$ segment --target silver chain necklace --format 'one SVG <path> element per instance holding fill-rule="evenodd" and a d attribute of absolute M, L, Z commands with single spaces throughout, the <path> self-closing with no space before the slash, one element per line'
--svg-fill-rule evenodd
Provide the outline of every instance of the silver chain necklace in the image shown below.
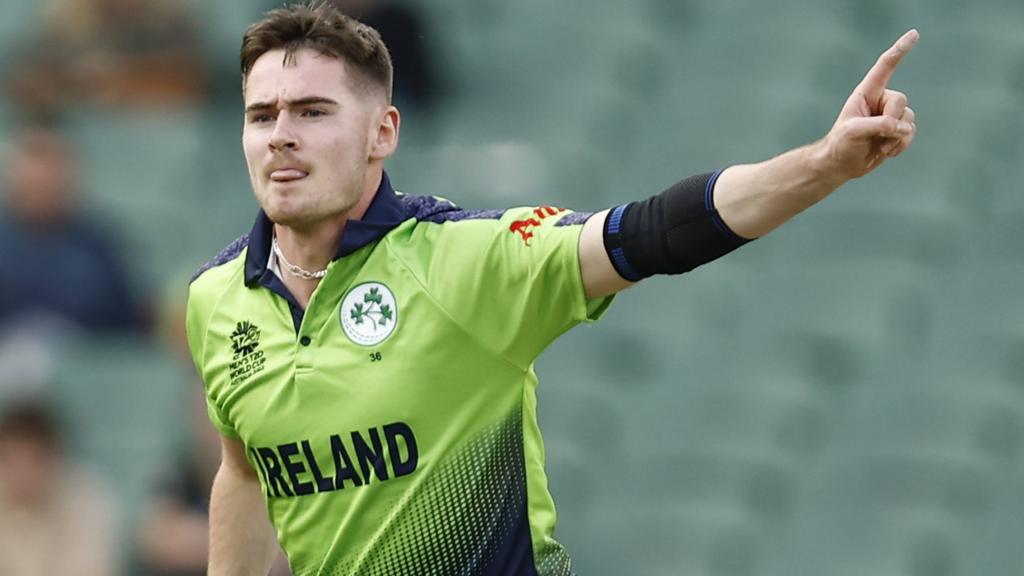
<path fill-rule="evenodd" d="M 301 279 L 308 280 L 317 280 L 323 278 L 327 272 L 326 268 L 318 271 L 312 272 L 290 263 L 283 254 L 279 247 L 275 235 L 272 239 L 272 249 L 280 264 L 283 264 L 284 269 L 292 275 Z"/>

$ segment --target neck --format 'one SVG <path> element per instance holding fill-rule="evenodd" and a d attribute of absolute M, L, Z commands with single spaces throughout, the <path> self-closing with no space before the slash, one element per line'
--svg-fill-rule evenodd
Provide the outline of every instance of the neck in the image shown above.
<path fill-rule="evenodd" d="M 313 271 L 320 270 L 326 267 L 333 258 L 336 252 L 348 218 L 340 218 L 319 224 L 315 227 L 301 230 L 276 224 L 274 228 L 278 246 L 289 262 L 306 270 Z"/>
<path fill-rule="evenodd" d="M 335 256 L 348 221 L 362 219 L 376 195 L 382 179 L 382 174 L 378 173 L 376 177 L 368 178 L 363 192 L 359 200 L 351 209 L 344 213 L 309 226 L 300 228 L 274 224 L 274 230 L 280 248 L 289 262 L 307 270 L 320 270 L 326 267 Z"/>
<path fill-rule="evenodd" d="M 348 212 L 307 227 L 298 228 L 274 224 L 274 231 L 278 245 L 288 262 L 309 271 L 316 271 L 325 269 L 335 256 L 348 221 L 362 219 L 373 200 L 381 181 L 382 175 L 378 174 L 376 178 L 370 178 L 359 201 Z M 301 279 L 285 272 L 281 279 L 297 299 L 300 305 L 305 308 L 316 287 L 319 283 L 319 279 Z"/>

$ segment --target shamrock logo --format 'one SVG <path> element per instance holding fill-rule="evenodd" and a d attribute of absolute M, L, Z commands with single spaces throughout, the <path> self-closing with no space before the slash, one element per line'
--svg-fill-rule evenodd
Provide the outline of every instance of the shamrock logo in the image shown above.
<path fill-rule="evenodd" d="M 390 305 L 382 303 L 383 299 L 378 287 L 373 287 L 363 295 L 363 302 L 356 302 L 350 312 L 350 316 L 356 325 L 361 325 L 366 318 L 372 323 L 375 331 L 379 328 L 385 327 L 389 321 L 393 319 L 393 311 Z"/>
<path fill-rule="evenodd" d="M 346 335 L 357 344 L 365 346 L 374 346 L 386 340 L 396 329 L 399 322 L 399 313 L 395 296 L 385 284 L 378 282 L 365 282 L 350 289 L 343 298 L 339 309 L 340 323 Z"/>

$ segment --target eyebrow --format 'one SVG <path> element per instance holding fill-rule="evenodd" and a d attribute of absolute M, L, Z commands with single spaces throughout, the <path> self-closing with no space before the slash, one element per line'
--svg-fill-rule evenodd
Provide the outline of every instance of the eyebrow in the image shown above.
<path fill-rule="evenodd" d="M 330 98 L 315 96 L 310 96 L 292 100 L 284 100 L 284 108 L 293 108 L 317 104 L 325 104 L 338 106 L 338 102 Z M 271 109 L 278 107 L 276 101 L 270 102 L 258 102 L 248 105 L 245 110 L 246 114 L 257 111 L 261 111 Z"/>

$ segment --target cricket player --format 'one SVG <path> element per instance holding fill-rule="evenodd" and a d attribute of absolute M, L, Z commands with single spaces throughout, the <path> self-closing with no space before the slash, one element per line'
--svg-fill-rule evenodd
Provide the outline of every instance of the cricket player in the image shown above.
<path fill-rule="evenodd" d="M 388 52 L 375 31 L 322 4 L 276 9 L 247 29 L 241 51 L 245 116 L 242 140 L 252 186 L 260 210 L 252 229 L 203 267 L 192 282 L 186 322 L 192 356 L 205 385 L 210 418 L 222 435 L 223 460 L 212 489 L 210 575 L 265 575 L 280 543 L 296 576 L 471 574 L 556 576 L 574 573 L 569 554 L 554 538 L 555 510 L 544 472 L 544 450 L 536 415 L 534 360 L 556 338 L 577 323 L 598 319 L 618 292 L 651 275 L 685 273 L 766 234 L 854 178 L 862 177 L 907 149 L 917 130 L 906 96 L 887 87 L 897 66 L 919 38 L 913 29 L 883 53 L 843 105 L 833 126 L 821 140 L 757 164 L 741 164 L 686 178 L 662 192 L 589 215 L 554 206 L 535 206 L 486 211 L 463 210 L 446 199 L 397 192 L 382 166 L 399 145 L 400 113 L 391 103 L 392 70 Z"/>

